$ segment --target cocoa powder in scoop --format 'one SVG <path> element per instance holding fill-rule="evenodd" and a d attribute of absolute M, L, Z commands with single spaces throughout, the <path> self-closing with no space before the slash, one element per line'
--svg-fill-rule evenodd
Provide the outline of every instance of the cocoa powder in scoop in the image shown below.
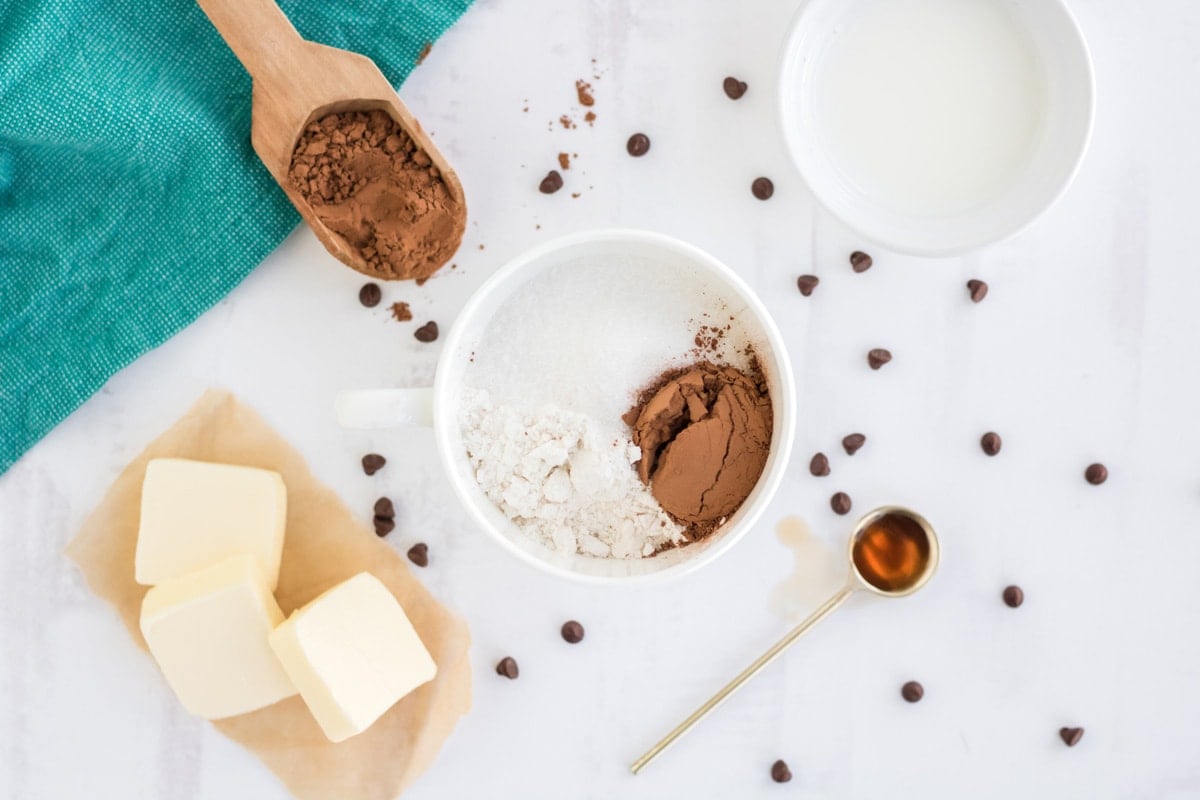
<path fill-rule="evenodd" d="M 631 426 L 633 442 L 642 449 L 642 459 L 637 463 L 638 474 L 667 513 L 686 528 L 684 533 L 691 542 L 709 535 L 742 505 L 761 475 L 769 450 L 773 423 L 772 404 L 761 375 L 752 376 L 733 367 L 704 362 L 666 372 L 643 395 L 639 403 L 622 417 Z"/>
<path fill-rule="evenodd" d="M 368 273 L 383 279 L 425 279 L 448 261 L 460 243 L 466 220 L 465 205 L 452 197 L 437 167 L 392 117 L 382 110 L 331 113 L 307 125 L 294 148 L 288 179 L 310 205 L 318 218 L 363 258 Z"/>

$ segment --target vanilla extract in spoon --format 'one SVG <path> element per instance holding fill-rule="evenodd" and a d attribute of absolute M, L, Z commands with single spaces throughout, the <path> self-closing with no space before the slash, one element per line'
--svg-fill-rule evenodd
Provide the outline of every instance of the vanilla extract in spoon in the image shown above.
<path fill-rule="evenodd" d="M 695 725 L 827 616 L 840 607 L 857 591 L 867 591 L 883 597 L 896 598 L 910 595 L 926 584 L 936 570 L 941 555 L 938 540 L 933 527 L 919 514 L 898 506 L 884 506 L 871 511 L 858 521 L 851 536 L 849 549 L 850 573 L 844 586 L 745 669 L 679 725 L 632 764 L 631 771 L 637 774 Z"/>

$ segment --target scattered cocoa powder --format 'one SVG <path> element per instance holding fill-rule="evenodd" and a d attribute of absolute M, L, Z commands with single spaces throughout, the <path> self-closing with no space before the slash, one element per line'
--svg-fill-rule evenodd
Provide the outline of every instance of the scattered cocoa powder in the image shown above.
<path fill-rule="evenodd" d="M 694 340 L 695 346 L 691 352 L 693 356 L 698 358 L 717 353 L 727 332 L 732 328 L 728 323 L 724 328 L 714 325 L 700 325 Z"/>
<path fill-rule="evenodd" d="M 576 79 L 575 84 L 577 103 L 587 111 L 583 116 L 583 121 L 592 126 L 597 118 L 596 113 L 591 109 L 596 104 L 592 84 L 583 79 Z M 577 129 L 577 124 L 569 112 L 560 116 L 556 122 L 564 129 Z M 599 80 L 601 74 L 597 73 L 593 75 L 593 80 Z M 552 120 L 548 128 L 553 131 L 555 127 Z M 577 111 L 582 109 L 572 109 Z"/>
<path fill-rule="evenodd" d="M 411 321 L 414 318 L 408 302 L 394 302 L 391 307 L 391 311 L 394 319 L 399 322 Z"/>
<path fill-rule="evenodd" d="M 757 365 L 748 372 L 703 361 L 687 367 L 669 370 L 643 392 L 637 404 L 622 417 L 631 428 L 633 441 L 643 452 L 637 467 L 639 476 L 647 485 L 664 510 L 682 526 L 689 542 L 709 536 L 740 507 L 758 482 L 769 452 L 773 423 L 772 403 Z"/>
<path fill-rule="evenodd" d="M 592 85 L 581 79 L 575 82 L 575 86 L 577 94 L 578 101 L 582 106 L 591 107 L 596 103 L 592 94 Z"/>
<path fill-rule="evenodd" d="M 288 179 L 328 229 L 339 236 L 362 259 L 357 263 L 348 256 L 347 263 L 356 269 L 382 279 L 427 278 L 443 265 L 457 249 L 465 228 L 466 210 L 462 199 L 452 196 L 437 167 L 395 120 L 382 110 L 331 113 L 305 126 L 293 152 Z"/>

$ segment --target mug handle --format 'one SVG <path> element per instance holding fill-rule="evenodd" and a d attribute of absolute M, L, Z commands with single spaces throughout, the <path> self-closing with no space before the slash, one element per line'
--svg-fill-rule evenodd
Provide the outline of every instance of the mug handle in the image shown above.
<path fill-rule="evenodd" d="M 375 429 L 402 426 L 433 427 L 433 391 L 432 387 L 358 390 L 343 391 L 337 396 L 335 405 L 337 421 L 342 427 L 352 429 Z"/>

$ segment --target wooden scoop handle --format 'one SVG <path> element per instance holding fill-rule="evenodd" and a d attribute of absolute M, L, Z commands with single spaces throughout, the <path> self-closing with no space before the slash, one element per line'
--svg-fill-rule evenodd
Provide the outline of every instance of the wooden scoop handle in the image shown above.
<path fill-rule="evenodd" d="M 274 0 L 198 0 L 198 4 L 260 88 L 280 88 L 297 79 L 297 65 L 303 63 L 300 56 L 303 40 Z"/>

